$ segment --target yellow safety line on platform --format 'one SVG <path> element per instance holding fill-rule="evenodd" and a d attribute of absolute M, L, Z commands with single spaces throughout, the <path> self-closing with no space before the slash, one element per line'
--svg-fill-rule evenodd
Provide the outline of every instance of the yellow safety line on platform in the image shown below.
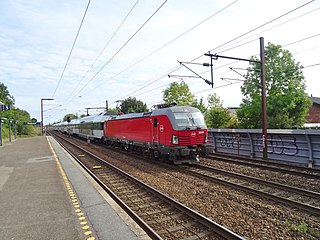
<path fill-rule="evenodd" d="M 95 237 L 89 235 L 93 234 L 93 232 L 89 230 L 90 226 L 86 225 L 88 223 L 87 222 L 83 220 L 87 219 L 83 216 L 84 214 L 80 208 L 80 205 L 74 192 L 66 175 L 56 153 L 53 148 L 51 143 L 48 137 L 47 136 L 47 140 L 49 144 L 49 145 L 59 169 L 64 181 L 65 185 L 67 189 L 71 200 L 75 209 L 75 211 L 77 215 L 79 218 L 78 219 L 82 229 L 84 230 L 84 234 L 86 238 L 87 236 L 87 240 L 95 240 Z"/>

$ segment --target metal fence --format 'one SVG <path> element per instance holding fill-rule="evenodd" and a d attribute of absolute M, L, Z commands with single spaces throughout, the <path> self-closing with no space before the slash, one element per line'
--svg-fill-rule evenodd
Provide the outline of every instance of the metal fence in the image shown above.
<path fill-rule="evenodd" d="M 268 135 L 267 139 L 268 147 L 268 159 L 282 161 L 291 162 L 306 165 L 310 167 L 320 167 L 320 130 L 268 130 Z M 231 154 L 253 158 L 262 158 L 263 152 L 262 131 L 258 129 L 209 129 L 209 141 L 214 147 L 215 152 Z"/>

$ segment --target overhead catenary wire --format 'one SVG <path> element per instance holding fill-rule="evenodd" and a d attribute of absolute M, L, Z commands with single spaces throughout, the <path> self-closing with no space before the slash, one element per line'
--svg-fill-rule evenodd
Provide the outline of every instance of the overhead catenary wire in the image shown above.
<path fill-rule="evenodd" d="M 265 23 L 246 32 L 224 43 L 215 48 L 212 49 L 208 52 L 214 51 L 228 44 L 257 30 L 287 15 L 304 7 L 313 2 L 315 1 L 313 0 L 310 1 L 305 3 L 283 14 L 277 17 L 270 20 Z M 141 87 L 137 90 L 127 95 L 127 96 L 137 92 L 138 91 L 150 85 L 150 83 L 149 83 L 144 86 Z M 201 55 L 195 58 L 188 62 L 192 62 L 202 57 L 204 55 Z M 162 78 L 158 78 L 157 82 L 158 81 L 163 78 L 162 76 Z M 179 69 L 181 68 L 177 68 L 177 70 Z M 151 82 L 154 83 L 155 81 Z"/>
<path fill-rule="evenodd" d="M 100 68 L 86 84 L 82 87 L 78 93 L 79 93 L 91 82 L 92 82 L 95 77 L 111 62 L 125 46 L 134 38 L 137 34 L 151 19 L 165 4 L 168 0 L 165 0 L 156 10 L 146 21 L 142 24 L 130 38 L 125 42 L 111 58 Z"/>
<path fill-rule="evenodd" d="M 173 82 L 168 83 L 154 88 L 152 89 L 150 89 L 147 91 L 142 92 L 136 95 L 137 96 L 139 96 L 144 94 L 149 93 L 153 91 L 157 90 L 170 85 Z M 182 79 L 186 77 L 184 76 L 183 78 L 175 77 L 179 79 L 177 82 L 180 82 L 184 80 Z M 191 76 L 186 76 L 189 78 L 197 78 L 199 77 Z M 229 71 L 219 74 L 220 75 L 224 74 L 231 71 L 230 69 Z M 206 70 L 204 73 L 207 72 Z M 173 77 L 174 79 L 174 76 Z"/>
<path fill-rule="evenodd" d="M 282 46 L 284 47 L 289 46 L 303 41 L 308 40 L 312 38 L 320 36 L 320 32 L 319 34 L 317 34 L 304 38 L 290 43 L 285 45 Z"/>
<path fill-rule="evenodd" d="M 150 89 L 147 91 L 142 92 L 136 95 L 137 96 L 144 95 L 142 94 L 148 93 L 152 91 L 157 90 L 164 87 L 168 86 L 172 83 L 168 83 L 152 89 Z M 291 45 L 304 41 L 308 40 L 316 36 L 319 36 L 320 34 L 317 34 L 312 36 L 295 41 L 291 43 L 286 44 L 283 46 Z M 130 95 L 135 93 L 163 78 L 164 76 L 161 79 L 161 75 L 159 80 L 159 78 L 157 78 L 147 85 L 140 88 L 136 90 L 130 94 L 123 97 L 131 96 Z M 239 62 L 238 60 L 230 63 L 225 64 L 217 67 L 214 69 L 219 69 L 233 64 Z M 312 65 L 304 66 L 303 68 L 313 67 L 316 66 L 320 65 L 320 64 L 314 64 Z M 226 85 L 214 87 L 213 89 L 217 89 L 218 88 L 229 86 L 231 84 L 226 84 Z M 238 69 L 229 67 L 231 70 L 227 71 L 230 72 L 235 70 L 233 69 Z M 244 81 L 239 79 L 236 83 L 240 83 Z M 201 74 L 209 72 L 211 70 L 207 70 L 202 73 Z M 189 78 L 193 77 L 195 76 L 186 76 Z M 172 69 L 171 72 L 175 71 L 176 70 Z M 203 90 L 199 92 L 205 92 L 205 90 Z M 207 91 L 212 90 L 212 89 L 208 89 Z M 244 76 L 240 74 L 243 78 Z M 240 69 L 243 70 L 247 70 L 245 69 Z M 238 79 L 234 79 L 235 81 Z M 223 74 L 218 74 L 221 75 Z"/>
<path fill-rule="evenodd" d="M 71 96 L 72 96 L 68 102 L 69 104 L 78 94 L 73 95 L 73 94 L 76 90 L 79 85 L 80 87 L 80 85 L 91 69 L 95 65 L 97 61 L 113 39 L 123 25 L 130 15 L 137 5 L 140 0 L 137 0 L 126 15 L 125 17 L 114 32 L 98 55 L 90 66 L 90 67 L 85 74 L 81 79 L 77 86 L 70 95 Z"/>
<path fill-rule="evenodd" d="M 89 0 L 83 16 L 78 30 L 75 38 L 71 49 L 66 62 L 64 66 L 63 70 L 57 85 L 55 89 L 53 95 L 52 93 L 52 97 L 54 97 L 58 89 L 64 74 L 69 61 L 74 48 L 76 42 L 78 37 L 84 21 L 86 15 L 91 2 L 91 0 Z"/>
<path fill-rule="evenodd" d="M 77 96 L 87 87 L 89 83 L 93 81 L 93 80 L 116 56 L 133 38 L 151 19 L 164 5 L 167 1 L 167 0 L 163 2 L 156 10 L 136 31 L 120 48 L 96 73 L 93 76 L 73 97 L 67 104 L 68 104 Z"/>
<path fill-rule="evenodd" d="M 303 66 L 303 68 L 307 68 L 311 67 L 320 66 L 320 63 L 316 63 L 318 64 L 306 65 L 308 66 Z"/>
<path fill-rule="evenodd" d="M 178 67 L 171 69 L 168 74 L 164 73 L 154 79 L 146 85 L 143 86 L 128 95 L 123 96 L 121 99 L 127 97 L 128 97 L 137 92 L 147 87 L 165 77 L 169 74 L 173 72 L 178 68 L 180 68 L 181 67 Z M 205 92 L 216 89 L 229 86 L 235 84 L 241 83 L 246 80 L 236 79 L 232 79 L 233 81 L 237 81 L 230 84 L 228 84 L 217 86 L 211 89 L 203 90 L 193 93 L 194 94 Z M 170 85 L 172 83 L 169 83 L 156 87 L 147 91 L 141 92 L 135 96 L 139 96 L 162 88 Z M 288 45 L 292 45 L 300 42 L 305 41 L 313 37 L 320 35 L 320 34 L 317 34 L 310 37 L 304 38 L 300 40 L 295 41 L 291 43 L 285 44 L 284 46 Z M 215 68 L 215 69 L 219 69 L 233 64 L 238 62 L 240 61 L 233 61 L 233 62 L 225 64 L 222 65 Z M 302 67 L 305 68 L 312 67 L 320 65 L 320 63 L 316 64 L 310 65 Z M 200 74 L 206 73 L 211 71 L 209 70 L 205 71 Z M 228 79 L 230 78 L 221 78 L 223 80 Z M 233 70 L 230 70 L 226 72 L 230 72 Z M 194 77 L 195 76 L 190 76 L 190 78 Z M 183 79 L 179 79 L 180 82 Z M 218 74 L 220 75 L 224 74 L 223 72 L 222 74 Z M 236 68 L 231 68 L 234 69 L 238 69 Z M 244 77 L 243 75 L 240 76 Z M 241 69 L 244 70 L 246 69 Z"/>
<path fill-rule="evenodd" d="M 138 64 L 156 53 L 179 39 L 183 36 L 190 32 L 204 23 L 210 19 L 217 15 L 231 6 L 239 0 L 236 0 L 222 8 L 203 20 L 192 27 L 186 31 L 182 33 L 173 39 L 168 42 L 142 58 L 129 66 L 115 75 L 113 77 L 109 78 L 111 80 L 125 72 Z M 149 84 L 149 80 L 148 82 L 145 84 Z M 180 66 L 176 68 L 181 68 Z"/>
<path fill-rule="evenodd" d="M 211 89 L 207 89 L 201 90 L 197 92 L 192 93 L 194 94 L 194 95 L 205 92 L 220 88 L 226 87 L 232 85 L 242 83 L 246 80 L 236 79 L 230 79 L 228 80 L 233 80 L 236 82 L 232 82 L 228 84 L 217 86 Z M 307 68 L 312 67 L 320 66 L 320 63 L 315 63 L 317 64 L 311 64 L 306 66 L 302 66 L 303 69 Z M 306 40 L 310 39 L 308 38 L 304 39 Z M 297 43 L 301 41 L 299 41 L 294 42 Z"/>
<path fill-rule="evenodd" d="M 157 77 L 155 81 L 160 81 L 158 80 L 163 79 L 161 78 L 157 79 Z M 244 34 L 240 35 L 242 36 L 246 35 Z M 312 2 L 314 1 L 311 1 L 308 3 Z M 151 84 L 155 82 L 153 80 L 153 82 Z M 136 91 L 142 90 L 140 89 Z M 305 3 L 303 6 L 306 5 Z M 267 24 L 262 25 L 264 26 Z M 133 94 L 132 92 L 130 95 Z M 278 16 L 277 20 L 279 18 Z M 228 41 L 229 43 L 231 42 L 229 41 Z M 297 7 L 296 9 L 298 9 Z M 292 12 L 291 10 L 290 12 Z M 250 32 L 252 32 L 251 30 Z M 155 79 L 154 77 L 153 79 Z M 149 83 L 148 85 L 150 85 Z M 202 56 L 202 55 L 201 54 L 201 56 Z"/>
<path fill-rule="evenodd" d="M 229 43 L 255 31 L 256 30 L 273 22 L 295 11 L 309 4 L 315 0 L 312 0 L 289 11 L 267 22 L 237 37 L 223 44 L 216 48 L 214 49 L 217 49 Z M 143 89 L 156 82 L 160 80 L 165 76 L 156 77 L 156 80 L 148 81 L 146 82 L 148 83 L 138 89 L 130 93 L 123 97 L 125 97 L 130 96 L 135 93 Z M 196 60 L 203 56 L 202 55 L 190 61 L 191 62 Z M 180 67 L 177 67 L 176 70 L 180 69 Z M 215 50 L 213 49 L 214 50 L 209 50 L 211 51 Z"/>
<path fill-rule="evenodd" d="M 144 86 L 127 95 L 121 98 L 123 98 L 127 97 L 139 91 L 152 84 L 166 76 L 165 74 L 160 74 L 162 75 L 158 77 L 151 82 Z M 152 89 L 150 89 L 147 91 L 142 92 L 136 95 L 137 96 L 143 95 L 143 94 L 151 92 L 170 85 L 172 83 L 168 83 Z M 219 69 L 236 63 L 240 61 L 237 60 L 230 63 L 224 64 L 220 66 L 218 66 L 214 69 Z M 229 84 L 221 86 L 219 86 L 212 88 L 215 89 L 220 88 L 224 86 L 229 86 Z M 320 65 L 318 64 L 314 64 L 316 65 L 305 66 L 304 68 Z M 201 73 L 199 74 L 210 72 L 210 70 L 208 70 Z M 302 39 L 305 40 L 303 41 L 310 39 L 310 37 Z M 301 40 L 300 40 L 293 42 L 296 43 L 301 42 Z M 240 80 L 236 83 L 241 83 L 241 81 L 243 82 L 244 80 Z M 170 73 L 171 72 L 175 71 L 175 69 L 171 69 Z M 193 77 L 195 76 L 186 76 L 189 78 Z M 226 72 L 230 72 L 233 70 L 230 70 Z M 294 43 L 289 43 L 290 45 Z M 223 72 L 222 74 L 218 74 L 220 75 L 224 74 Z M 236 68 L 231 68 L 234 69 L 238 69 Z M 207 91 L 211 90 L 213 89 L 210 89 Z M 243 75 L 240 76 L 244 77 Z M 241 69 L 244 70 L 246 69 Z"/>
<path fill-rule="evenodd" d="M 266 32 L 281 26 L 290 22 L 294 20 L 296 20 L 300 18 L 308 15 L 316 11 L 320 10 L 320 6 L 319 8 L 314 9 L 305 13 L 290 19 L 274 26 L 266 29 L 257 33 L 240 40 L 241 41 L 234 42 L 236 43 L 232 43 L 229 45 L 223 47 L 227 48 L 229 49 L 223 49 L 218 52 L 220 54 L 227 51 L 237 48 L 252 42 L 256 40 L 256 38 L 252 40 L 242 44 L 240 44 L 238 43 L 240 43 L 246 40 L 261 34 L 262 33 Z M 238 44 L 239 44 L 235 46 L 233 45 Z"/>
<path fill-rule="evenodd" d="M 127 14 L 116 30 L 107 42 L 104 47 L 94 61 L 92 65 L 94 65 L 99 58 L 105 50 L 115 36 L 118 32 L 129 16 L 135 8 L 140 0 L 137 0 Z"/>
<path fill-rule="evenodd" d="M 302 8 L 315 1 L 316 0 L 312 0 L 308 2 L 285 13 L 263 24 L 250 30 L 249 31 L 234 38 L 230 40 L 225 43 L 224 43 L 213 49 L 209 50 L 209 52 L 215 51 L 220 48 L 232 42 L 257 30 L 279 19 L 289 14 L 293 13 L 293 12 Z"/>
<path fill-rule="evenodd" d="M 316 37 L 320 36 L 320 34 L 317 34 L 301 39 L 295 41 L 290 43 L 285 44 L 281 47 L 284 47 L 296 44 L 297 43 L 299 43 L 313 38 Z M 249 41 L 240 45 L 233 47 L 235 48 L 241 46 L 245 45 L 252 42 L 252 40 L 251 41 Z M 234 48 L 228 48 L 230 49 L 227 49 L 221 52 L 218 53 L 220 53 L 231 50 L 232 49 Z M 227 66 L 237 62 L 238 62 L 240 61 L 236 61 L 230 64 L 226 64 L 222 66 Z M 304 50 L 304 51 L 297 52 L 299 53 L 301 53 L 308 50 Z M 255 56 L 259 55 L 259 53 L 258 53 L 256 54 L 252 55 Z M 255 41 L 258 39 L 254 39 L 253 41 Z M 311 50 L 314 49 L 316 48 L 311 48 Z M 296 52 L 295 54 L 297 54 Z M 216 67 L 215 69 L 217 69 Z"/>
<path fill-rule="evenodd" d="M 319 48 L 320 48 L 320 45 L 318 45 L 318 46 L 310 48 L 304 49 L 300 51 L 294 53 L 296 56 L 296 54 L 300 54 L 306 52 Z"/>

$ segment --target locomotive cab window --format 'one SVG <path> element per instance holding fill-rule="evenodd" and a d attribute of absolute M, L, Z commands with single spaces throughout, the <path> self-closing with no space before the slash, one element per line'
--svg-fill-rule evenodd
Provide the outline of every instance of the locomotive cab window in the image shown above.
<path fill-rule="evenodd" d="M 201 112 L 192 112 L 194 113 L 186 112 L 175 112 L 174 115 L 176 122 L 177 126 L 182 127 L 195 127 L 206 128 L 206 124 L 205 123 L 204 118 Z"/>
<path fill-rule="evenodd" d="M 158 125 L 158 123 L 157 118 L 154 118 L 153 127 L 157 127 Z"/>

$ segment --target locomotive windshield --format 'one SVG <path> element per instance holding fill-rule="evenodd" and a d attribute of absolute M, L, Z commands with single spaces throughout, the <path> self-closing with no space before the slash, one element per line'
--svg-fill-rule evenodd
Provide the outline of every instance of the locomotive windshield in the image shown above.
<path fill-rule="evenodd" d="M 201 129 L 206 128 L 204 117 L 201 112 L 175 112 L 174 115 L 176 123 L 178 127 L 185 127 L 186 129 L 191 128 L 199 128 Z"/>

